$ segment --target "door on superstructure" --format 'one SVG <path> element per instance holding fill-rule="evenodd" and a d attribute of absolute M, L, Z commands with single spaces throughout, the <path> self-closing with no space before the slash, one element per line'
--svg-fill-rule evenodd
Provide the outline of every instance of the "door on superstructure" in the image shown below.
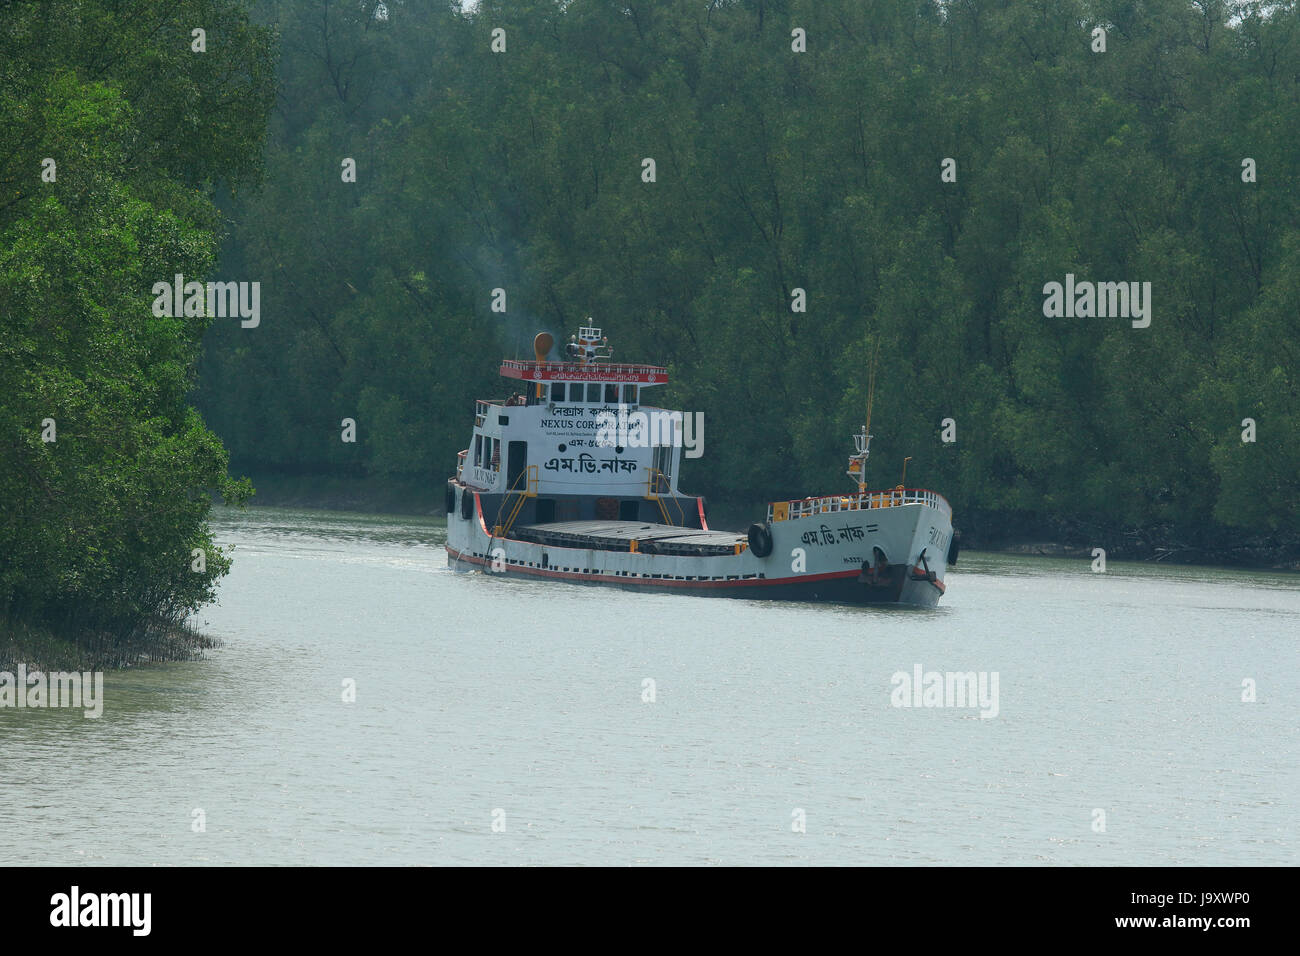
<path fill-rule="evenodd" d="M 508 445 L 507 488 L 513 490 L 527 490 L 522 482 L 516 488 L 516 482 L 527 467 L 527 441 L 510 441 Z"/>
<path fill-rule="evenodd" d="M 652 468 L 656 474 L 652 482 L 652 489 L 659 494 L 667 494 L 671 493 L 674 452 L 674 448 L 670 445 L 660 445 L 654 448 L 652 458 Z"/>

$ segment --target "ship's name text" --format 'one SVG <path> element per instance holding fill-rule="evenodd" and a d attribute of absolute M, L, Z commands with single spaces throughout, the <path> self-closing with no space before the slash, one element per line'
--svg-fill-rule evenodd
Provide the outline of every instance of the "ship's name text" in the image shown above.
<path fill-rule="evenodd" d="M 823 524 L 819 528 L 806 532 L 800 537 L 803 544 L 817 546 L 823 544 L 833 544 L 837 542 L 854 541 L 863 539 L 865 533 L 871 533 L 878 529 L 874 523 L 866 526 L 852 526 L 839 529 L 837 538 L 835 529 L 830 528 Z"/>
<path fill-rule="evenodd" d="M 630 460 L 614 459 L 602 459 L 598 461 L 591 455 L 584 453 L 575 458 L 552 458 L 543 465 L 544 469 L 551 471 L 563 471 L 593 474 L 599 471 L 605 471 L 613 473 L 622 472 L 636 472 L 639 463 Z"/>

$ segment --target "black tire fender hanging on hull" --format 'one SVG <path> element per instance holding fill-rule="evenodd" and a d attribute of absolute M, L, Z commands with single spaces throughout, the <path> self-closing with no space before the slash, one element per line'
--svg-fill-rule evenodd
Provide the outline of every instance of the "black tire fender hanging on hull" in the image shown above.
<path fill-rule="evenodd" d="M 463 520 L 469 520 L 472 516 L 474 512 L 474 505 L 473 492 L 467 488 L 463 488 L 461 491 L 460 514 Z"/>
<path fill-rule="evenodd" d="M 773 543 L 770 527 L 765 523 L 753 523 L 748 530 L 748 540 L 749 548 L 757 558 L 766 558 L 772 553 Z"/>

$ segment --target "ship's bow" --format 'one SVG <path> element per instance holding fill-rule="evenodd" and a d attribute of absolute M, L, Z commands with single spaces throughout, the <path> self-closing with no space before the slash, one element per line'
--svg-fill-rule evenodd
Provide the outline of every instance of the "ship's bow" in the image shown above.
<path fill-rule="evenodd" d="M 843 599 L 858 603 L 896 603 L 933 607 L 946 590 L 944 580 L 952 538 L 951 508 L 942 496 L 918 488 L 883 491 L 774 503 L 768 511 L 772 550 L 769 561 L 787 563 L 795 579 L 835 582 L 835 592 Z"/>

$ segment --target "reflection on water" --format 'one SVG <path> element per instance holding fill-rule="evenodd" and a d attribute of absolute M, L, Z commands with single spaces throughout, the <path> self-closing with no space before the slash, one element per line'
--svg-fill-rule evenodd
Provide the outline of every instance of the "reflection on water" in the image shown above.
<path fill-rule="evenodd" d="M 454 574 L 447 570 L 441 521 L 253 508 L 218 514 L 218 539 L 235 547 L 235 569 L 197 622 L 223 642 L 202 661 L 108 674 L 104 718 L 86 721 L 79 711 L 0 710 L 0 831 L 31 838 L 4 841 L 0 863 L 810 863 L 1295 864 L 1300 774 L 1296 759 L 1300 580 L 1298 576 L 1110 562 L 1106 575 L 1091 574 L 1090 561 L 963 553 L 941 608 L 932 612 L 724 600 Z M 985 721 L 974 709 L 891 707 L 892 674 L 925 671 L 999 673 L 999 716 Z M 1242 702 L 1245 680 L 1255 681 L 1257 701 Z M 1094 831 L 1095 810 L 1105 811 L 1105 832 Z M 355 682 L 355 703 L 343 702 L 347 681 Z"/>

